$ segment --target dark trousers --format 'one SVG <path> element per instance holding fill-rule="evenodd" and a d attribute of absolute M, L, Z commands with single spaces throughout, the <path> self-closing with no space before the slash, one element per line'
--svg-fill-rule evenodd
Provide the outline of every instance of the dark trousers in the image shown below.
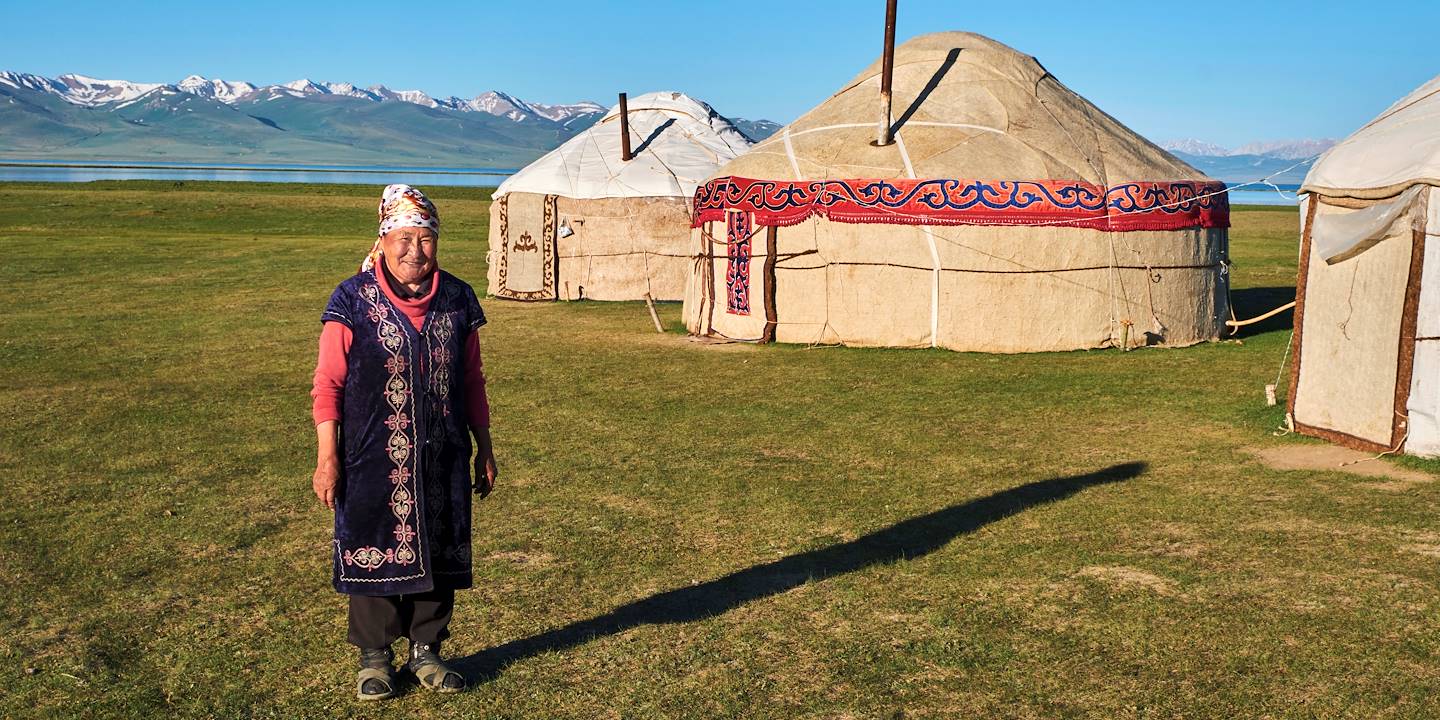
<path fill-rule="evenodd" d="M 368 649 L 388 647 L 401 636 L 421 644 L 433 644 L 449 637 L 448 625 L 452 617 L 455 597 L 454 590 L 436 590 L 424 593 L 378 597 L 349 595 L 348 640 L 351 644 Z"/>

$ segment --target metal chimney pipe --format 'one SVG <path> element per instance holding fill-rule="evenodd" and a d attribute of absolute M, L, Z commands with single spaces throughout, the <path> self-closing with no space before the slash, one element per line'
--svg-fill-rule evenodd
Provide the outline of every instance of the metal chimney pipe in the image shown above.
<path fill-rule="evenodd" d="M 891 131 L 892 115 L 892 86 L 894 59 L 894 46 L 897 0 L 887 0 L 883 55 L 882 61 L 880 99 L 881 111 L 880 123 L 875 144 L 879 146 L 886 146 L 894 142 Z"/>
<path fill-rule="evenodd" d="M 633 159 L 628 122 L 628 115 L 627 94 L 622 92 L 619 96 L 620 128 L 622 148 L 622 161 L 627 162 Z"/>

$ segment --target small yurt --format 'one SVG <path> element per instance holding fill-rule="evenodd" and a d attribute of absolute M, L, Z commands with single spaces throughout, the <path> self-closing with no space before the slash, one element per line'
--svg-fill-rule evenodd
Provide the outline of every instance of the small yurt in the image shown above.
<path fill-rule="evenodd" d="M 752 146 L 748 138 L 706 104 L 677 92 L 656 92 L 628 99 L 625 115 L 617 104 L 594 125 L 504 181 L 497 189 L 491 209 L 488 273 L 490 295 L 513 300 L 638 300 L 648 294 L 656 300 L 681 300 L 690 262 L 690 198 L 705 177 Z"/>
<path fill-rule="evenodd" d="M 1127 128 L 1053 78 L 1034 58 L 977 34 L 950 32 L 919 36 L 894 49 L 891 142 L 882 144 L 878 136 L 882 63 L 878 60 L 822 104 L 720 169 L 695 193 L 694 263 L 683 306 L 687 326 L 693 334 L 751 341 L 917 347 L 1005 353 L 1151 345 L 1178 346 L 1216 339 L 1227 316 L 1228 203 L 1224 187 Z"/>
<path fill-rule="evenodd" d="M 1440 236 L 1440 80 L 1437 76 L 1324 154 L 1309 172 L 1301 188 L 1302 227 L 1289 413 L 1297 431 L 1368 451 L 1398 451 L 1427 456 L 1440 455 Z"/>

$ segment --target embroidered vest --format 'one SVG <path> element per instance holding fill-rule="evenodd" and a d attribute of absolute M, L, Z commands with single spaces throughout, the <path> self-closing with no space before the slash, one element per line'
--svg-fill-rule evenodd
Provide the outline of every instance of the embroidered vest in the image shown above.
<path fill-rule="evenodd" d="M 470 550 L 471 446 L 463 383 L 463 348 L 468 335 L 487 321 L 471 287 L 443 270 L 420 332 L 383 292 L 373 269 L 346 279 L 333 293 L 321 320 L 342 322 L 352 330 L 341 419 L 342 478 L 336 499 L 333 582 L 339 593 L 383 596 L 423 592 L 438 588 L 467 588 L 472 583 Z"/>

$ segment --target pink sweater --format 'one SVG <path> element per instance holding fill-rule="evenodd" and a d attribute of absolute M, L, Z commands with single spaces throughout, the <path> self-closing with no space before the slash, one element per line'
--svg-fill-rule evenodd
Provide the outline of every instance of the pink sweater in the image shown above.
<path fill-rule="evenodd" d="M 316 424 L 340 420 L 348 354 L 352 341 L 352 330 L 342 322 L 328 321 L 323 324 L 319 344 L 318 359 L 312 386 L 312 416 Z M 463 366 L 466 409 L 472 429 L 489 428 L 489 410 L 477 331 L 468 335 L 464 348 Z M 380 287 L 390 301 L 405 314 L 418 332 L 423 326 L 425 315 L 439 285 L 438 269 L 432 279 L 429 294 L 413 299 L 403 299 L 394 294 L 381 262 L 377 266 Z"/>

